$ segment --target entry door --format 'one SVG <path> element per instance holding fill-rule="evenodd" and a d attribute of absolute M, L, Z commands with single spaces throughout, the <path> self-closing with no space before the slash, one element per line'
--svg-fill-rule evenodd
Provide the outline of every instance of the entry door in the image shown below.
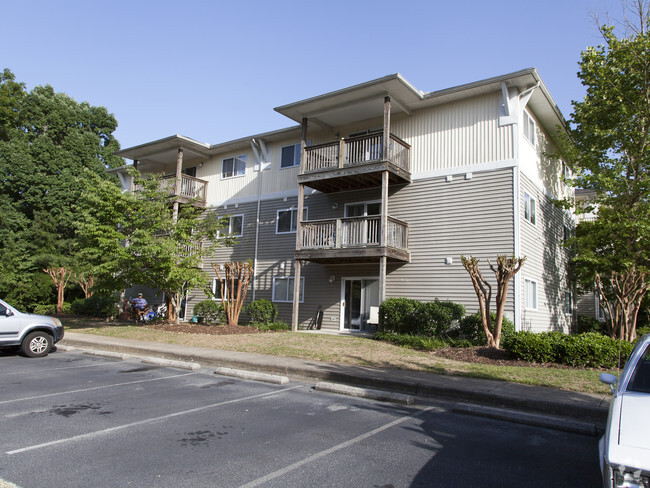
<path fill-rule="evenodd" d="M 369 317 L 370 307 L 379 305 L 379 296 L 378 279 L 374 278 L 344 278 L 342 281 L 342 318 L 341 329 L 345 330 L 356 331 L 368 330 L 369 328 L 367 321 Z"/>

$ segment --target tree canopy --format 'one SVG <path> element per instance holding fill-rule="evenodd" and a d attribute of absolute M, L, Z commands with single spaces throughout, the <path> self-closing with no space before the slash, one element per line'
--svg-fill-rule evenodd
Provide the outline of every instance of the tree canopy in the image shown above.
<path fill-rule="evenodd" d="M 571 243 L 576 253 L 574 261 L 578 278 L 584 289 L 596 291 L 608 309 L 611 336 L 621 335 L 631 341 L 635 335 L 636 320 L 643 299 L 649 288 L 648 273 L 650 268 L 650 132 L 650 19 L 642 1 L 637 4 L 638 24 L 627 24 L 631 29 L 626 37 L 618 38 L 613 26 L 600 27 L 604 43 L 596 47 L 590 47 L 582 53 L 578 77 L 586 88 L 586 95 L 582 101 L 573 102 L 574 109 L 568 130 L 569 136 L 563 143 L 563 155 L 577 170 L 573 185 L 579 188 L 592 189 L 596 198 L 576 210 L 580 212 L 596 210 L 597 216 L 594 221 L 581 222 Z"/>
<path fill-rule="evenodd" d="M 118 185 L 86 170 L 87 176 L 84 180 L 84 193 L 76 206 L 81 247 L 80 259 L 90 266 L 99 283 L 98 287 L 108 291 L 121 290 L 137 284 L 145 284 L 165 293 L 170 301 L 170 318 L 174 318 L 174 311 L 180 308 L 180 302 L 185 292 L 192 288 L 208 289 L 207 277 L 201 268 L 204 257 L 211 255 L 216 247 L 223 244 L 233 245 L 236 241 L 228 235 L 218 235 L 227 225 L 227 219 L 210 212 L 203 215 L 203 209 L 193 205 L 181 205 L 176 219 L 168 193 L 156 175 L 141 176 L 136 170 L 130 170 L 138 191 L 131 193 L 122 192 Z"/>
<path fill-rule="evenodd" d="M 117 120 L 106 108 L 92 106 L 85 102 L 80 103 L 63 93 L 57 93 L 50 85 L 38 86 L 29 92 L 7 68 L 0 75 L 0 294 L 15 305 L 30 310 L 37 304 L 54 302 L 54 288 L 51 280 L 42 270 L 47 267 L 67 265 L 75 251 L 75 222 L 77 218 L 72 207 L 80 199 L 82 175 L 85 169 L 103 179 L 110 178 L 105 168 L 123 165 L 122 159 L 114 155 L 120 145 L 113 135 L 117 127 Z"/>

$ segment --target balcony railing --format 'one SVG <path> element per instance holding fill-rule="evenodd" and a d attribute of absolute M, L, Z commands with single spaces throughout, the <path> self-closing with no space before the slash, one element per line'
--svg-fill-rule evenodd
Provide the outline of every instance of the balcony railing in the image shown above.
<path fill-rule="evenodd" d="M 302 249 L 325 249 L 377 247 L 381 245 L 380 240 L 381 233 L 380 216 L 353 217 L 338 219 L 326 219 L 314 221 L 301 221 L 302 237 Z M 387 247 L 392 247 L 406 251 L 408 250 L 408 224 L 404 222 L 389 216 L 387 223 Z"/>
<path fill-rule="evenodd" d="M 375 161 L 388 161 L 405 171 L 409 171 L 409 158 L 410 146 L 391 133 L 386 158 L 383 154 L 383 134 L 377 133 L 319 145 L 305 147 L 305 163 L 300 173 L 316 172 L 329 169 L 342 168 Z"/>
<path fill-rule="evenodd" d="M 207 182 L 203 180 L 183 174 L 181 178 L 180 192 L 176 193 L 176 175 L 165 175 L 161 180 L 161 187 L 167 190 L 170 196 L 177 196 L 193 200 L 204 202 L 206 201 Z"/>

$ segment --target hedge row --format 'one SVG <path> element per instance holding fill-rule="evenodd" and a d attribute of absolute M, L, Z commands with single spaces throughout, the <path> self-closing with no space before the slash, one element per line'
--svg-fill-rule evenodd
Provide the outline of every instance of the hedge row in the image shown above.
<path fill-rule="evenodd" d="M 456 343 L 465 343 L 469 345 L 485 345 L 487 341 L 482 325 L 480 314 L 466 315 L 464 306 L 453 302 L 436 300 L 428 303 L 406 298 L 389 298 L 382 303 L 379 310 L 379 330 L 390 335 L 382 335 L 383 339 L 396 343 L 414 341 L 407 338 L 400 338 L 401 335 L 443 339 L 449 344 Z M 514 332 L 515 328 L 513 323 L 504 317 L 502 324 L 502 337 Z M 497 318 L 492 312 L 492 322 Z M 428 349 L 428 347 L 414 347 L 420 349 Z"/>
<path fill-rule="evenodd" d="M 502 345 L 512 358 L 529 362 L 544 363 L 550 362 L 572 366 L 603 368 L 612 368 L 625 363 L 633 348 L 633 344 L 623 341 L 614 340 L 601 334 L 590 332 L 577 335 L 569 335 L 559 332 L 537 333 L 521 331 L 510 334 L 504 338 Z"/>

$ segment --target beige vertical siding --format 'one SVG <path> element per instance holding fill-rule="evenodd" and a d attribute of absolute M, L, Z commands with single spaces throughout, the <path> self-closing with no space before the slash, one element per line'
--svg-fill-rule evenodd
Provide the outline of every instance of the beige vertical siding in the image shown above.
<path fill-rule="evenodd" d="M 498 127 L 498 112 L 499 94 L 489 95 L 418 111 L 409 117 L 397 117 L 390 130 L 412 146 L 411 155 L 412 173 L 421 173 L 489 162 L 509 160 L 513 158 L 512 147 L 512 126 Z"/>
<path fill-rule="evenodd" d="M 520 274 L 520 280 L 522 296 L 522 329 L 536 331 L 562 330 L 568 332 L 572 315 L 564 315 L 564 292 L 570 290 L 567 272 L 569 252 L 563 245 L 563 225 L 569 222 L 569 217 L 560 209 L 555 206 L 551 198 L 523 174 L 521 178 L 520 205 L 521 254 L 528 258 Z M 537 282 L 537 310 L 527 309 L 524 305 L 524 282 L 526 278 Z M 536 225 L 532 224 L 524 218 L 524 192 L 536 199 Z"/>

